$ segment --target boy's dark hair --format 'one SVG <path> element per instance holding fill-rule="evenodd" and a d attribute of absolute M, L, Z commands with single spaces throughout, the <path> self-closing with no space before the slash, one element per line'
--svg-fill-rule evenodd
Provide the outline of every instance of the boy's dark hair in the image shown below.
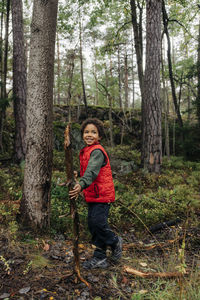
<path fill-rule="evenodd" d="M 83 133 L 85 128 L 88 124 L 92 124 L 96 126 L 98 131 L 99 137 L 103 137 L 104 135 L 104 127 L 103 122 L 96 118 L 90 118 L 86 119 L 82 124 L 81 127 L 81 134 L 83 137 Z"/>

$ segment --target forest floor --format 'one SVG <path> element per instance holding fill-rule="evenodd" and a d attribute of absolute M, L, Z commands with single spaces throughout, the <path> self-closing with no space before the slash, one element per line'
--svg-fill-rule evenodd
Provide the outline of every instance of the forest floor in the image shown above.
<path fill-rule="evenodd" d="M 187 229 L 184 224 L 165 228 L 153 234 L 144 233 L 142 238 L 138 238 L 131 232 L 124 232 L 122 235 L 124 243 L 123 246 L 123 257 L 118 265 L 111 265 L 106 269 L 100 269 L 86 270 L 81 267 L 81 276 L 90 284 L 91 290 L 84 283 L 77 279 L 76 275 L 73 271 L 74 264 L 73 253 L 73 241 L 64 239 L 63 235 L 58 235 L 56 238 L 52 239 L 47 236 L 40 237 L 28 238 L 28 233 L 22 233 L 26 238 L 19 240 L 12 240 L 7 233 L 6 229 L 1 229 L 0 242 L 1 255 L 0 260 L 0 299 L 72 299 L 82 300 L 93 299 L 134 299 L 132 300 L 151 299 L 199 299 L 200 293 L 199 289 L 200 283 L 200 255 L 199 251 L 200 239 L 200 229 L 194 228 Z M 93 250 L 87 240 L 81 240 L 79 245 L 80 259 L 81 263 L 92 255 Z M 134 269 L 150 275 L 145 278 L 126 272 L 126 267 L 134 268 Z M 159 274 L 163 274 L 168 275 L 164 272 L 172 272 L 170 278 L 163 277 L 159 277 Z M 176 277 L 177 271 L 185 275 Z"/>

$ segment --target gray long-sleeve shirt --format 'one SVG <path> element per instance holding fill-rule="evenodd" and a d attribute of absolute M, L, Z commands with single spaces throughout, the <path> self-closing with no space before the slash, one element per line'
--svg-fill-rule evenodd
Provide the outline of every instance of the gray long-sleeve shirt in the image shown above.
<path fill-rule="evenodd" d="M 82 190 L 90 186 L 94 180 L 95 180 L 99 173 L 101 168 L 102 167 L 106 165 L 106 158 L 102 151 L 100 149 L 96 149 L 91 153 L 90 158 L 86 170 L 83 176 L 80 178 L 79 183 L 81 186 Z"/>

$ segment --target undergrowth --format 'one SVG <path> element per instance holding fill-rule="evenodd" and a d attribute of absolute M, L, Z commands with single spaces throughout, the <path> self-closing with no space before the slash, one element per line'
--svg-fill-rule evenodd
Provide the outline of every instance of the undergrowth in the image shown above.
<path fill-rule="evenodd" d="M 145 230 L 149 230 L 155 224 L 179 218 L 184 225 L 187 220 L 191 227 L 194 225 L 199 227 L 198 215 L 200 210 L 200 197 L 199 193 L 200 179 L 200 163 L 185 161 L 182 158 L 172 157 L 170 160 L 164 159 L 161 175 L 149 174 L 144 172 L 139 168 L 135 171 L 123 176 L 118 175 L 115 179 L 116 201 L 111 207 L 110 218 L 110 223 L 113 229 L 119 232 L 132 231 L 140 236 Z M 24 238 L 18 231 L 18 225 L 16 221 L 16 215 L 18 211 L 22 194 L 23 170 L 15 165 L 7 167 L 2 167 L 0 171 L 0 220 L 2 225 L 1 234 L 5 235 L 11 245 L 18 243 L 21 236 L 21 243 L 25 242 L 29 243 L 33 242 L 34 237 Z M 133 278 L 132 286 L 135 286 L 135 291 L 129 299 L 136 300 L 174 300 L 178 299 L 183 300 L 200 300 L 200 290 L 199 273 L 195 265 L 189 274 L 187 280 L 183 281 L 159 279 L 155 280 L 139 279 Z M 59 234 L 63 234 L 66 238 L 72 238 L 72 225 L 68 195 L 68 187 L 60 185 L 66 180 L 64 167 L 62 165 L 63 159 L 57 151 L 54 157 L 54 167 L 52 179 L 51 196 L 51 236 L 54 237 Z M 167 261 L 151 261 L 147 253 L 146 257 L 149 268 L 158 271 L 175 269 L 173 267 L 185 268 L 184 263 L 185 254 L 179 244 L 172 252 L 166 252 Z M 87 207 L 83 199 L 80 196 L 77 203 L 79 213 L 81 238 L 88 238 L 87 221 Z M 123 154 L 123 147 L 111 155 L 124 159 Z M 113 283 L 114 286 L 120 290 L 119 295 L 119 299 L 124 298 L 116 277 Z M 133 155 L 137 164 L 139 160 L 139 155 L 136 151 L 130 150 L 129 156 Z M 134 255 L 132 252 L 129 262 L 135 264 L 137 253 L 133 262 Z M 77 170 L 77 161 L 74 162 Z M 59 167 L 60 168 L 56 168 L 57 162 Z M 183 257 L 181 262 L 181 252 Z M 6 260 L 2 257 L 2 261 Z"/>

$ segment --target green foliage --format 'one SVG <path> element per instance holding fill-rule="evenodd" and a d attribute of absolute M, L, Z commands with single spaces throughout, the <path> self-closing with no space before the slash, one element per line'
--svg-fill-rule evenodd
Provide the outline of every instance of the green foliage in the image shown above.
<path fill-rule="evenodd" d="M 64 150 L 62 151 L 58 151 L 54 150 L 53 153 L 53 168 L 62 172 L 65 170 L 65 161 Z"/>
<path fill-rule="evenodd" d="M 21 171 L 17 166 L 13 165 L 12 164 L 10 168 L 4 168 L 0 169 L 0 192 L 1 190 L 0 196 L 0 200 L 4 200 L 5 194 L 7 195 L 6 199 L 8 198 L 12 200 L 18 200 L 21 196 L 21 188 L 23 181 L 23 176 Z"/>
<path fill-rule="evenodd" d="M 200 140 L 199 129 L 197 125 L 191 125 L 185 122 L 183 128 L 180 128 L 177 124 L 175 128 L 176 140 L 176 146 L 175 150 L 177 156 L 178 153 L 178 156 L 183 156 L 186 160 L 197 161 L 199 160 L 200 156 Z M 170 142 L 171 146 L 173 143 L 172 138 L 173 134 L 172 132 L 173 130 L 172 123 L 170 123 L 170 134 L 171 138 Z"/>
<path fill-rule="evenodd" d="M 0 110 L 5 111 L 8 106 L 9 106 L 10 99 L 8 98 L 1 98 L 0 101 Z"/>
<path fill-rule="evenodd" d="M 116 146 L 112 148 L 110 147 L 106 147 L 106 149 L 111 157 L 114 158 L 120 159 L 128 161 L 134 161 L 138 166 L 140 163 L 140 152 L 132 149 L 132 145 L 131 147 L 127 145 L 116 145 Z"/>
<path fill-rule="evenodd" d="M 69 236 L 72 234 L 72 220 L 70 214 L 70 203 L 68 195 L 68 188 L 65 186 L 59 186 L 59 182 L 64 182 L 64 176 L 62 176 L 62 174 L 57 173 L 53 178 L 51 194 L 51 229 L 52 233 L 61 233 L 66 235 Z M 80 226 L 86 229 L 86 223 L 87 209 L 83 199 L 80 197 L 76 200 L 77 204 L 80 222 Z M 61 175 L 61 178 L 58 176 Z M 85 233 L 84 231 L 83 234 Z"/>
<path fill-rule="evenodd" d="M 59 186 L 55 183 L 57 182 L 52 182 L 51 199 L 51 228 L 56 232 L 60 232 L 64 233 L 67 228 L 69 228 L 69 224 L 71 223 L 70 216 L 63 217 L 59 217 L 68 214 L 69 212 L 69 208 L 68 189 L 64 186 Z"/>
<path fill-rule="evenodd" d="M 116 198 L 116 202 L 112 205 L 111 212 L 111 222 L 116 225 L 125 226 L 129 223 L 131 227 L 144 230 L 144 227 L 149 227 L 162 222 L 179 218 L 185 219 L 189 213 L 192 217 L 196 209 L 200 208 L 199 200 L 200 200 L 199 194 L 200 176 L 199 163 L 185 162 L 179 158 L 174 157 L 170 162 L 166 160 L 164 162 L 165 169 L 161 175 L 149 174 L 145 174 L 141 171 L 135 172 L 126 176 L 119 181 L 115 180 Z"/>

